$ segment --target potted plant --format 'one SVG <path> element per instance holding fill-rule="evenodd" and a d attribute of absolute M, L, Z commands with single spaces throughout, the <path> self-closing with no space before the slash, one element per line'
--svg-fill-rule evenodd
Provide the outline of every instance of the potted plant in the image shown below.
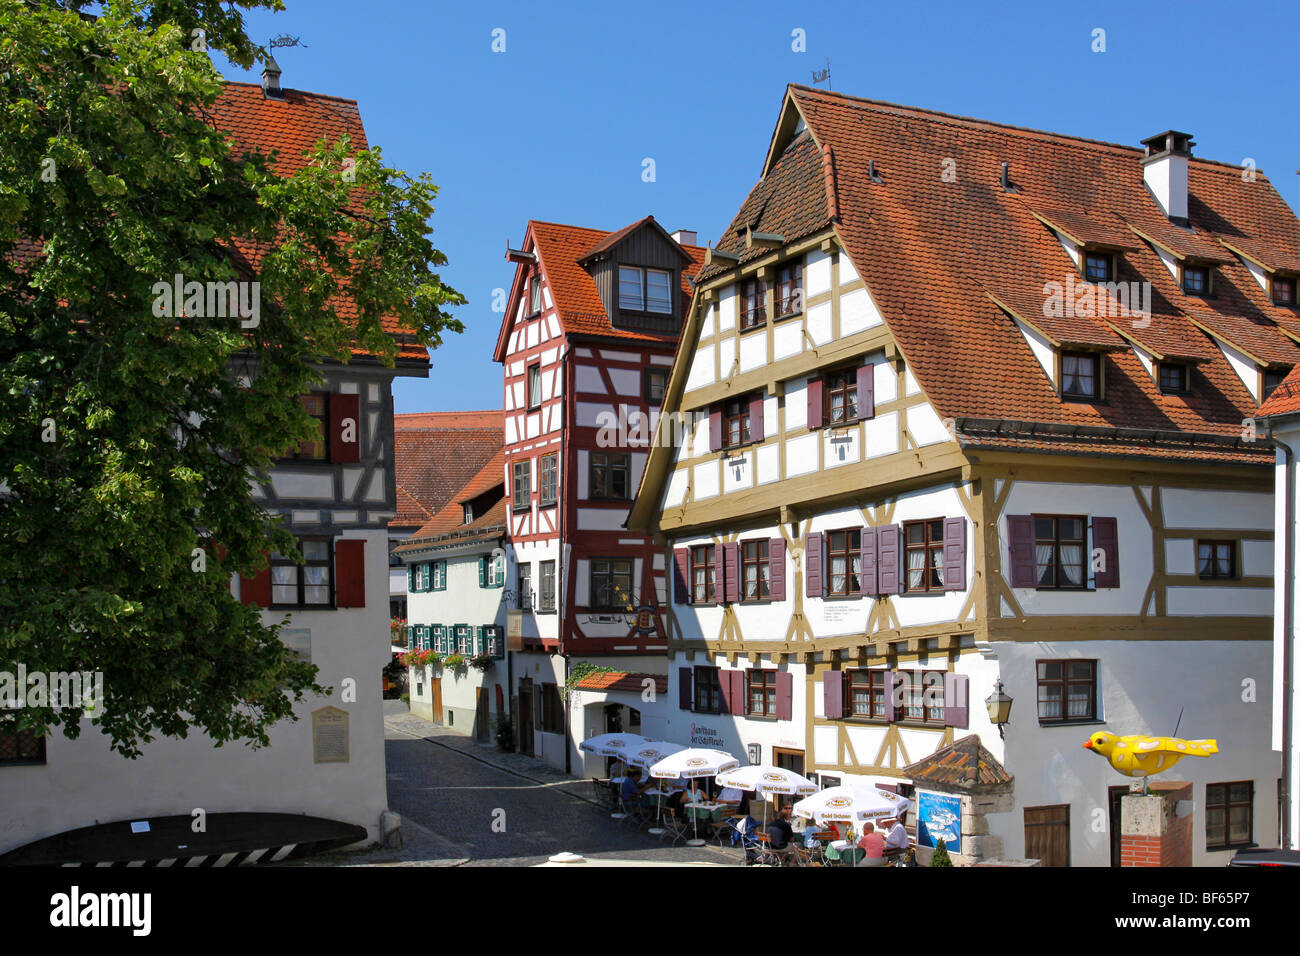
<path fill-rule="evenodd" d="M 468 659 L 468 665 L 484 672 L 492 666 L 495 660 L 494 656 L 490 653 L 486 652 L 482 652 L 474 655 Z"/>
<path fill-rule="evenodd" d="M 945 841 L 940 837 L 936 843 L 929 864 L 930 867 L 945 867 L 952 868 L 953 864 L 947 850 Z"/>

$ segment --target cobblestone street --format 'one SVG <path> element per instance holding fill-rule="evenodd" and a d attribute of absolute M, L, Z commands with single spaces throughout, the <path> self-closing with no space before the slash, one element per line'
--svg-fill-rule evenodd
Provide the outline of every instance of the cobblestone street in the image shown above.
<path fill-rule="evenodd" d="M 593 859 L 606 858 L 645 863 L 700 863 L 734 865 L 742 861 L 738 850 L 721 850 L 715 845 L 693 848 L 671 843 L 611 819 L 607 811 L 593 803 L 590 782 L 565 775 L 526 756 L 480 744 L 410 714 L 400 701 L 385 702 L 388 807 L 402 815 L 404 844 L 402 851 L 370 854 L 359 863 L 420 865 L 527 866 L 542 863 L 551 855 L 567 850 Z"/>

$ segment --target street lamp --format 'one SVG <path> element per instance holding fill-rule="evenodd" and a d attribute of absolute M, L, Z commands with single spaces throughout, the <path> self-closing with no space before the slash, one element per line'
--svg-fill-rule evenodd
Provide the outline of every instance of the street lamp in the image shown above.
<path fill-rule="evenodd" d="M 1005 740 L 1004 727 L 1008 722 L 1013 699 L 1005 693 L 1000 677 L 996 680 L 993 692 L 985 701 L 990 720 L 998 729 L 1001 738 Z"/>

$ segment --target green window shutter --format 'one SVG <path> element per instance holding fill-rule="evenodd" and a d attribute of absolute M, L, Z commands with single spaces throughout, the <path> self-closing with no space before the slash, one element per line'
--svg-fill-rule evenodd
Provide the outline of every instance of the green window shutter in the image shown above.
<path fill-rule="evenodd" d="M 408 580 L 407 584 L 408 592 L 415 592 L 415 565 L 408 565 Z"/>
<path fill-rule="evenodd" d="M 479 587 L 483 588 L 487 586 L 487 578 L 488 560 L 486 556 L 480 556 L 478 563 Z"/>
<path fill-rule="evenodd" d="M 422 633 L 421 638 L 421 649 L 426 650 L 430 649 L 430 627 L 424 624 L 421 628 Z"/>
<path fill-rule="evenodd" d="M 486 653 L 486 636 L 484 626 L 480 625 L 475 627 L 475 654 Z"/>
<path fill-rule="evenodd" d="M 504 554 L 496 561 L 494 561 L 495 571 L 495 586 L 503 589 L 505 577 L 505 565 Z"/>
<path fill-rule="evenodd" d="M 415 649 L 415 637 L 414 633 L 415 629 L 413 625 L 408 624 L 406 628 L 406 642 L 408 650 L 411 650 Z"/>

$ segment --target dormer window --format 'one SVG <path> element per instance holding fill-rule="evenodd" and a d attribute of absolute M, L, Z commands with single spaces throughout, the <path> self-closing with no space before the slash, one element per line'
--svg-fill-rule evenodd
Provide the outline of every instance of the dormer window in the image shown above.
<path fill-rule="evenodd" d="M 530 281 L 529 292 L 529 314 L 534 315 L 538 314 L 542 308 L 541 282 L 539 276 L 534 275 Z"/>
<path fill-rule="evenodd" d="M 1285 379 L 1289 373 L 1289 369 L 1282 369 L 1278 370 L 1270 369 L 1265 369 L 1263 377 L 1263 396 L 1266 400 Z"/>
<path fill-rule="evenodd" d="M 1210 282 L 1209 269 L 1205 267 L 1184 266 L 1182 272 L 1182 288 L 1185 293 L 1190 295 L 1207 296 L 1210 292 Z"/>
<path fill-rule="evenodd" d="M 1090 353 L 1063 352 L 1061 358 L 1061 379 L 1062 397 L 1066 399 L 1087 401 L 1097 399 L 1100 394 L 1099 368 L 1098 355 Z"/>
<path fill-rule="evenodd" d="M 626 311 L 654 313 L 672 315 L 672 273 L 664 270 L 648 269 L 631 266 L 619 266 L 619 308 Z"/>
<path fill-rule="evenodd" d="M 1271 279 L 1272 293 L 1272 300 L 1275 305 L 1292 306 L 1296 305 L 1297 289 L 1296 279 L 1292 277 L 1275 277 Z"/>
<path fill-rule="evenodd" d="M 465 503 L 463 506 L 463 524 L 468 525 L 472 523 L 474 519 L 473 514 L 473 507 L 471 503 Z"/>
<path fill-rule="evenodd" d="M 741 282 L 740 295 L 740 326 L 742 330 L 758 327 L 766 322 L 766 284 L 763 280 L 756 278 L 751 278 Z"/>
<path fill-rule="evenodd" d="M 1086 279 L 1090 282 L 1109 282 L 1114 280 L 1113 256 L 1107 253 L 1099 253 L 1094 252 L 1086 254 Z"/>
<path fill-rule="evenodd" d="M 802 260 L 794 260 L 779 267 L 777 271 L 776 304 L 777 318 L 783 318 L 801 313 L 803 309 L 802 268 Z"/>
<path fill-rule="evenodd" d="M 1161 362 L 1158 369 L 1158 379 L 1160 391 L 1165 394 L 1173 394 L 1184 393 L 1188 391 L 1189 372 L 1188 366 L 1184 364 Z"/>

